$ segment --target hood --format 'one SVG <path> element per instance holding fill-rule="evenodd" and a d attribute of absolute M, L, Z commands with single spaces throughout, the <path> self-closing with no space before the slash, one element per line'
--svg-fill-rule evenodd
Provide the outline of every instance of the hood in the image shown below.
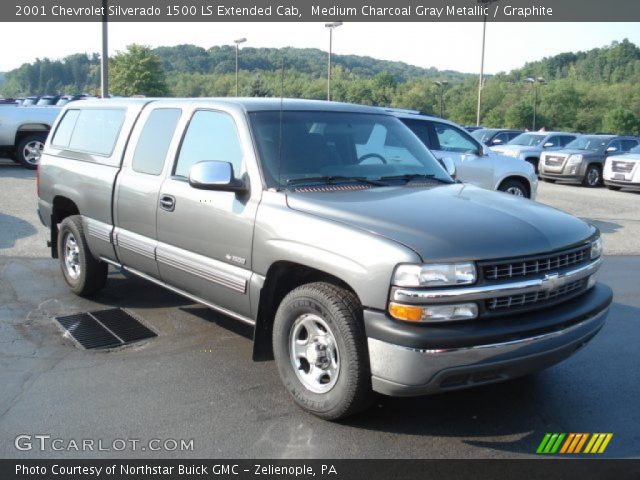
<path fill-rule="evenodd" d="M 595 233 L 595 228 L 568 214 L 532 201 L 463 184 L 453 184 L 429 188 L 405 187 L 385 187 L 356 191 L 287 193 L 287 204 L 292 209 L 350 225 L 396 241 L 410 248 L 420 255 L 424 261 L 475 260 L 505 258 L 543 253 L 576 244 L 585 240 Z"/>
<path fill-rule="evenodd" d="M 613 160 L 626 161 L 640 161 L 640 153 L 628 153 L 626 154 L 618 155 L 610 157 L 613 162 Z"/>
<path fill-rule="evenodd" d="M 584 157 L 601 157 L 604 155 L 594 151 L 590 150 L 570 149 L 560 149 L 556 150 L 551 150 L 552 153 L 563 156 L 576 155 L 581 155 Z"/>

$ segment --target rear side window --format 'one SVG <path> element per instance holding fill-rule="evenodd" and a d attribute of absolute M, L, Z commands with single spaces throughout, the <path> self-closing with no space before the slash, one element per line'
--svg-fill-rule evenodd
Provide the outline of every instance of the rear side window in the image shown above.
<path fill-rule="evenodd" d="M 191 166 L 200 161 L 213 160 L 228 162 L 233 165 L 234 173 L 237 177 L 242 169 L 242 153 L 234 121 L 227 113 L 208 111 L 196 111 L 192 117 L 184 137 L 174 172 L 176 176 L 188 177 Z"/>
<path fill-rule="evenodd" d="M 68 110 L 59 124 L 51 143 L 55 146 L 64 148 L 68 148 L 75 125 L 80 112 L 79 110 Z"/>
<path fill-rule="evenodd" d="M 123 123 L 125 114 L 124 110 L 108 109 L 87 109 L 83 110 L 70 110 L 66 113 L 57 130 L 52 140 L 52 145 L 61 148 L 81 152 L 106 156 L 111 154 L 117 140 L 120 129 Z"/>
<path fill-rule="evenodd" d="M 158 175 L 162 172 L 164 163 L 170 143 L 181 115 L 181 109 L 157 109 L 151 112 L 140 134 L 133 157 L 132 164 L 133 171 L 153 175 Z"/>

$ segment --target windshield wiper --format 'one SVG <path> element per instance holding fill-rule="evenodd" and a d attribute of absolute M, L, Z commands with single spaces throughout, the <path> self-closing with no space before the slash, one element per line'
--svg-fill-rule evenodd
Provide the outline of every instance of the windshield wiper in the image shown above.
<path fill-rule="evenodd" d="M 441 183 L 450 184 L 451 182 L 444 179 L 438 177 L 434 174 L 428 174 L 415 173 L 411 174 L 406 174 L 380 177 L 379 181 L 398 180 L 403 180 L 408 183 L 414 180 L 424 179 L 433 180 L 437 181 Z"/>
<path fill-rule="evenodd" d="M 308 183 L 321 183 L 330 184 L 346 182 L 359 182 L 377 186 L 387 186 L 383 181 L 356 176 L 339 176 L 324 175 L 326 176 L 304 177 L 293 178 L 286 181 L 287 185 L 294 185 Z"/>

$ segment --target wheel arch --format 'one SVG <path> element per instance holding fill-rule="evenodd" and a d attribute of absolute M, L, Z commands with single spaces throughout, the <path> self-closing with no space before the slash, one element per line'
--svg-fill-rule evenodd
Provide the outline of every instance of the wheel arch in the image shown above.
<path fill-rule="evenodd" d="M 522 175 L 518 174 L 509 174 L 502 178 L 497 184 L 495 189 L 498 190 L 507 182 L 511 180 L 515 180 L 519 181 L 523 183 L 527 190 L 528 198 L 531 198 L 532 190 L 532 186 L 530 180 L 526 177 Z"/>
<path fill-rule="evenodd" d="M 51 250 L 51 254 L 54 259 L 58 257 L 57 241 L 58 235 L 58 225 L 66 218 L 72 215 L 79 215 L 80 211 L 76 203 L 71 199 L 62 195 L 58 195 L 53 198 L 51 216 L 50 238 Z"/>
<path fill-rule="evenodd" d="M 319 281 L 330 283 L 350 291 L 360 300 L 356 290 L 343 280 L 332 274 L 303 264 L 290 261 L 280 260 L 271 264 L 265 277 L 264 283 L 260 289 L 254 333 L 253 358 L 256 361 L 269 360 L 273 359 L 272 341 L 273 320 L 278 307 L 284 297 L 292 290 L 302 285 Z"/>

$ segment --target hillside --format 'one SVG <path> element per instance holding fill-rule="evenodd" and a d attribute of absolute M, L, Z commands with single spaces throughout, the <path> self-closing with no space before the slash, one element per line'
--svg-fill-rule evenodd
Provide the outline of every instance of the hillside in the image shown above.
<path fill-rule="evenodd" d="M 584 52 L 569 52 L 528 63 L 516 70 L 487 77 L 483 96 L 482 123 L 487 126 L 527 128 L 532 127 L 534 89 L 523 80 L 529 77 L 545 77 L 547 83 L 538 87 L 537 126 L 580 131 L 618 131 L 622 133 L 640 133 L 640 48 L 627 40 Z M 444 115 L 460 123 L 476 123 L 477 75 L 412 66 L 408 64 L 352 55 L 335 55 L 331 98 L 342 101 L 416 109 L 439 114 L 441 90 L 433 81 L 444 78 L 449 82 L 444 95 Z M 326 52 L 316 49 L 285 48 L 281 49 L 244 47 L 240 53 L 240 94 L 251 96 L 283 96 L 326 99 Z M 151 49 L 162 65 L 169 93 L 176 96 L 226 96 L 235 94 L 235 49 L 230 46 L 218 46 L 206 49 L 191 44 Z M 6 73 L 4 85 L 0 86 L 0 94 L 11 96 L 60 92 L 97 92 L 99 81 L 99 55 L 75 54 L 60 60 L 39 59 Z"/>

